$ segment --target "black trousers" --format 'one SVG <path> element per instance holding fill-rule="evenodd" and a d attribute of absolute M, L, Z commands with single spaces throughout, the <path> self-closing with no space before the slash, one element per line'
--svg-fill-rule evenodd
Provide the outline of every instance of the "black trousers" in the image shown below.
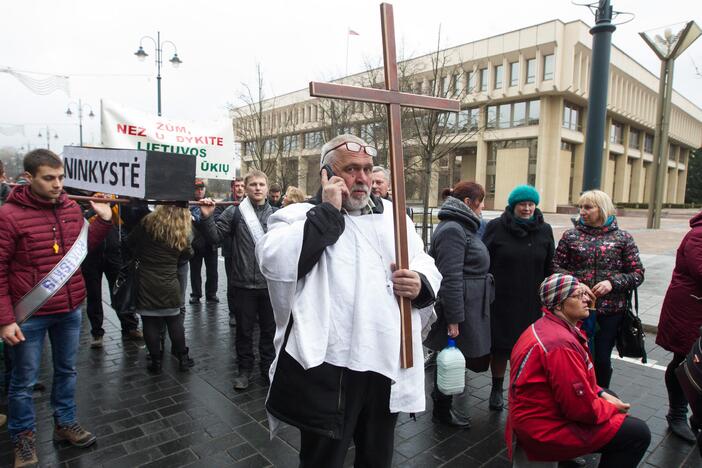
<path fill-rule="evenodd" d="M 104 312 L 102 298 L 102 278 L 103 274 L 106 276 L 110 292 L 110 296 L 112 296 L 115 281 L 119 272 L 119 266 L 109 262 L 101 252 L 96 252 L 88 255 L 81 266 L 81 270 L 84 277 L 87 295 L 86 304 L 86 312 L 91 325 L 91 335 L 94 337 L 101 337 L 106 333 L 102 327 L 104 319 Z M 136 330 L 138 326 L 138 319 L 134 313 L 116 314 L 121 324 L 122 333 L 125 334 L 132 330 Z"/>
<path fill-rule="evenodd" d="M 231 279 L 233 271 L 233 261 L 232 257 L 224 257 L 225 269 L 227 280 L 227 303 L 230 317 L 235 317 L 235 294 L 234 296 L 235 288 L 231 284 Z"/>
<path fill-rule="evenodd" d="M 160 359 L 161 350 L 161 333 L 165 325 L 166 326 L 174 350 L 176 355 L 180 355 L 185 354 L 186 350 L 183 317 L 179 314 L 173 316 L 159 317 L 142 316 L 144 340 L 149 354 Z"/>
<path fill-rule="evenodd" d="M 306 431 L 301 431 L 300 468 L 316 468 L 320 467 L 339 468 L 344 467 L 344 462 L 351 440 L 355 443 L 355 455 L 354 468 L 387 468 L 391 467 L 394 445 L 394 431 L 398 414 L 389 412 L 390 379 L 374 372 L 357 372 L 346 369 L 344 376 L 345 382 L 344 429 L 341 439 L 334 439 Z"/>
<path fill-rule="evenodd" d="M 598 315 L 597 318 L 599 329 L 595 335 L 594 364 L 598 385 L 604 388 L 609 388 L 610 384 L 612 371 L 611 360 L 611 354 L 616 342 L 616 339 L 619 327 L 624 317 L 622 313 L 613 315 Z"/>
<path fill-rule="evenodd" d="M 204 251 L 196 251 L 194 255 L 190 260 L 191 292 L 191 296 L 199 298 L 202 297 L 202 283 L 201 272 L 203 260 L 205 264 L 206 281 L 205 286 L 205 294 L 207 298 L 214 297 L 217 295 L 218 283 L 218 250 L 209 248 Z"/>
<path fill-rule="evenodd" d="M 649 428 L 645 422 L 635 417 L 627 416 L 622 425 L 610 442 L 597 451 L 602 454 L 598 468 L 636 468 L 643 457 L 651 441 L 651 436 Z"/>
<path fill-rule="evenodd" d="M 275 357 L 275 352 L 273 341 L 276 329 L 271 303 L 267 289 L 255 289 L 233 288 L 237 299 L 235 307 L 235 316 L 237 324 L 235 348 L 240 372 L 251 373 L 254 364 L 253 343 L 254 326 L 258 324 L 260 330 L 259 343 L 260 366 L 261 372 L 267 375 L 271 364 Z"/>
<path fill-rule="evenodd" d="M 687 354 L 674 353 L 673 358 L 666 368 L 665 379 L 666 388 L 668 393 L 670 409 L 677 406 L 683 408 L 687 411 L 688 401 L 680 383 L 677 378 L 675 371 L 680 364 L 685 360 Z"/>

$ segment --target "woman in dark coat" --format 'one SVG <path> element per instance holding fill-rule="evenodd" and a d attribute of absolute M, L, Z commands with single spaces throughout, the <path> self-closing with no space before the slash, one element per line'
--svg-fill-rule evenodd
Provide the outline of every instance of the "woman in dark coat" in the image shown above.
<path fill-rule="evenodd" d="M 438 214 L 440 222 L 433 235 L 430 253 L 443 277 L 439 291 L 436 309 L 438 317 L 424 344 L 437 352 L 447 346 L 448 337 L 453 338 L 466 359 L 483 357 L 490 354 L 490 305 L 494 292 L 494 281 L 488 272 L 490 261 L 487 249 L 477 234 L 485 191 L 478 183 L 461 181 L 452 189 L 444 190 L 445 201 Z M 436 373 L 435 369 L 435 385 L 432 395 L 434 401 L 433 416 L 440 422 L 461 427 L 470 427 L 469 406 L 469 390 L 467 384 L 462 394 L 453 396 L 443 395 L 436 386 Z"/>
<path fill-rule="evenodd" d="M 179 312 L 183 302 L 177 271 L 179 261 L 186 260 L 192 256 L 191 239 L 191 215 L 187 208 L 170 205 L 159 205 L 153 212 L 146 216 L 130 234 L 127 241 L 130 250 L 139 263 L 137 276 L 136 311 L 142 318 L 144 339 L 150 356 L 149 371 L 156 374 L 161 373 L 162 353 L 160 334 L 165 322 L 176 355 L 179 360 L 181 371 L 185 371 L 194 365 L 194 361 L 188 357 L 183 322 Z"/>
<path fill-rule="evenodd" d="M 632 291 L 644 281 L 644 271 L 634 239 L 628 232 L 619 229 L 614 214 L 615 210 L 610 197 L 604 191 L 592 190 L 582 194 L 578 202 L 580 209 L 580 215 L 575 227 L 565 232 L 559 242 L 554 259 L 554 268 L 557 272 L 572 275 L 589 288 L 596 298 L 596 320 L 599 328 L 595 335 L 593 355 L 598 384 L 604 388 L 609 388 L 612 371 L 610 356 L 616 341 L 616 337 L 627 306 L 627 300 Z"/>
<path fill-rule="evenodd" d="M 492 356 L 490 365 L 492 374 L 492 387 L 489 403 L 490 409 L 499 411 L 504 407 L 503 385 L 506 368 L 513 346 L 524 330 L 542 316 L 541 305 L 538 292 L 541 281 L 552 273 L 552 263 L 554 247 L 554 240 L 551 226 L 545 222 L 542 214 L 537 207 L 540 199 L 537 189 L 528 185 L 519 185 L 508 196 L 508 205 L 500 217 L 492 220 L 488 223 L 483 240 L 490 253 L 490 271 L 495 279 L 495 298 L 491 310 Z"/>
<path fill-rule="evenodd" d="M 691 230 L 686 234 L 677 250 L 675 269 L 663 303 L 657 334 L 656 343 L 665 349 L 675 354 L 666 370 L 665 379 L 670 405 L 667 418 L 671 431 L 686 440 L 694 443 L 695 437 L 687 423 L 687 400 L 675 375 L 675 370 L 688 354 L 699 335 L 700 326 L 702 326 L 702 211 L 690 220 Z"/>

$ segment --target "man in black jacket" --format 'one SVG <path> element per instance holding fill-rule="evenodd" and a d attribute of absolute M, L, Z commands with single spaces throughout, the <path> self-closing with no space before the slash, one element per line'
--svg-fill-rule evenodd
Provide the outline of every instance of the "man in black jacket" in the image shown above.
<path fill-rule="evenodd" d="M 193 231 L 193 236 L 192 246 L 195 253 L 190 260 L 190 273 L 191 285 L 190 304 L 199 304 L 202 296 L 202 282 L 201 271 L 204 260 L 206 273 L 205 294 L 207 303 L 220 303 L 217 296 L 218 282 L 218 246 L 219 242 L 210 242 L 197 230 L 197 223 Z M 194 196 L 196 201 L 205 198 L 206 185 L 202 179 L 196 179 Z M 195 224 L 200 220 L 200 206 L 194 206 L 190 208 Z"/>
<path fill-rule="evenodd" d="M 224 257 L 225 270 L 227 281 L 227 302 L 229 313 L 229 325 L 232 327 L 236 326 L 234 288 L 230 286 L 232 280 L 232 276 L 233 262 L 232 264 L 233 249 L 232 245 L 233 237 L 222 238 L 221 249 L 223 259 Z M 242 177 L 236 177 L 230 184 L 231 193 L 222 200 L 233 202 L 233 206 L 238 206 L 245 197 L 244 182 Z M 214 215 L 215 221 L 218 220 L 227 207 L 220 205 L 215 208 Z"/>
<path fill-rule="evenodd" d="M 268 188 L 268 178 L 263 172 L 255 170 L 248 173 L 244 180 L 246 198 L 237 206 L 228 207 L 215 222 L 213 215 L 214 207 L 210 205 L 201 207 L 202 218 L 199 226 L 207 241 L 213 243 L 219 243 L 231 237 L 232 253 L 231 275 L 228 286 L 237 300 L 234 309 L 236 321 L 236 347 L 239 375 L 234 381 L 234 389 L 242 390 L 248 387 L 254 365 L 253 342 L 253 333 L 254 325 L 258 324 L 260 330 L 259 347 L 261 377 L 266 385 L 269 380 L 269 368 L 275 356 L 273 342 L 275 326 L 266 280 L 260 272 L 255 256 L 255 245 L 266 230 L 268 218 L 277 209 L 271 206 L 267 200 Z"/>

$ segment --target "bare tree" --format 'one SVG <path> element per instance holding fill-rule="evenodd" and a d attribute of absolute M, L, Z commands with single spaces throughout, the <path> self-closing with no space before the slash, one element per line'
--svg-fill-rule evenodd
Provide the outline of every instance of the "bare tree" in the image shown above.
<path fill-rule="evenodd" d="M 428 238 L 429 212 L 429 204 L 432 170 L 436 163 L 452 154 L 479 131 L 477 120 L 470 110 L 462 110 L 459 114 L 406 108 L 403 112 L 403 127 L 408 130 L 404 144 L 406 155 L 406 175 L 418 174 L 422 195 L 423 212 L 422 217 L 422 238 L 426 245 Z M 448 51 L 441 49 L 441 34 L 439 29 L 436 50 L 428 57 L 430 62 L 428 70 L 418 73 L 409 67 L 401 68 L 401 80 L 407 91 L 420 92 L 432 96 L 462 100 L 470 90 L 465 71 L 462 67 L 460 57 L 452 61 Z"/>
<path fill-rule="evenodd" d="M 237 137 L 243 144 L 242 153 L 242 159 L 250 159 L 252 166 L 265 173 L 272 179 L 281 182 L 285 187 L 291 178 L 287 169 L 290 165 L 288 161 L 290 154 L 299 146 L 294 142 L 300 137 L 296 134 L 297 122 L 296 113 L 298 109 L 285 109 L 281 111 L 271 112 L 276 106 L 276 98 L 266 99 L 265 83 L 260 63 L 256 68 L 256 81 L 254 87 L 242 82 L 243 90 L 238 99 L 239 105 L 228 105 L 229 109 L 235 117 L 235 130 Z"/>

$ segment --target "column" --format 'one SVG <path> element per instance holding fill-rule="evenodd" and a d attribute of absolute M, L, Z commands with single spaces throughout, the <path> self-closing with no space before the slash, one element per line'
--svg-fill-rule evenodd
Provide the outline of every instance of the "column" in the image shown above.
<path fill-rule="evenodd" d="M 298 164 L 298 175 L 297 186 L 301 189 L 307 193 L 307 177 L 309 161 L 307 158 L 300 156 L 297 158 Z"/>
<path fill-rule="evenodd" d="M 623 126 L 623 144 L 624 150 L 623 154 L 616 156 L 614 176 L 615 180 L 614 187 L 614 193 L 612 198 L 615 203 L 624 203 L 628 202 L 630 175 L 628 164 L 629 134 L 629 124 Z"/>
<path fill-rule="evenodd" d="M 566 167 L 559 167 L 560 146 L 561 138 L 561 122 L 563 98 L 559 96 L 542 96 L 540 101 L 539 131 L 538 136 L 536 174 L 536 186 L 541 195 L 540 209 L 545 212 L 556 212 L 558 188 L 560 184 L 570 184 L 570 164 Z"/>

